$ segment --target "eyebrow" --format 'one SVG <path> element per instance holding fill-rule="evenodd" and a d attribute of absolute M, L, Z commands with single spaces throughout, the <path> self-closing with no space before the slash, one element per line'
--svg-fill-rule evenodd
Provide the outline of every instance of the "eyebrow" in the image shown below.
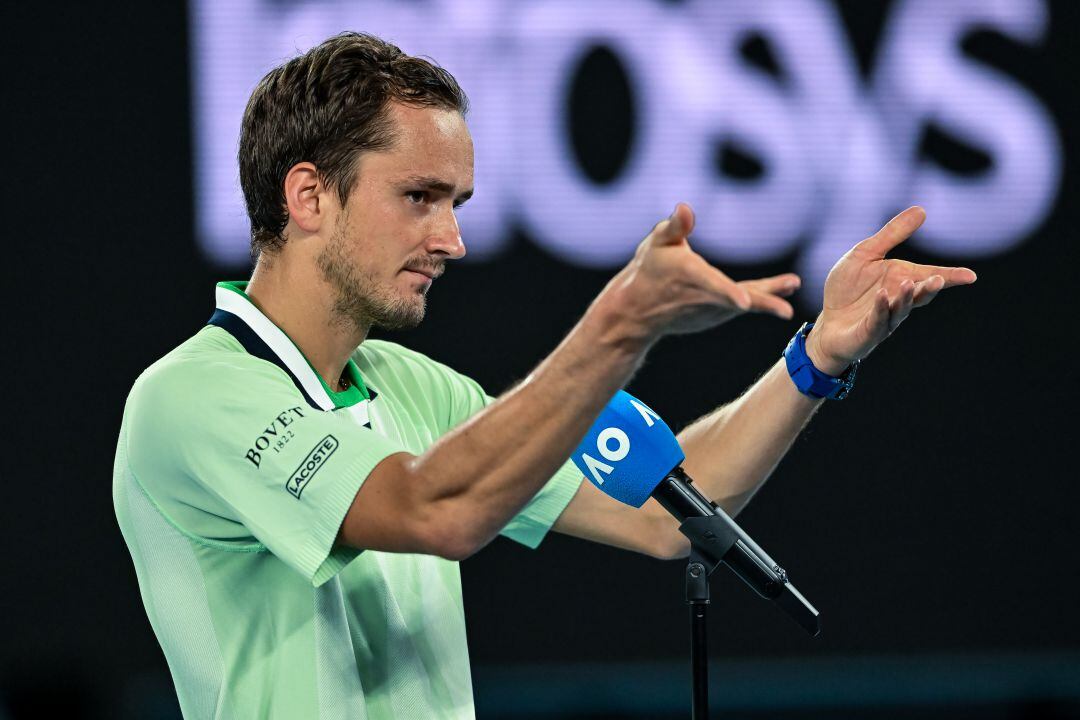
<path fill-rule="evenodd" d="M 448 195 L 453 195 L 454 186 L 446 181 L 437 178 L 426 176 L 410 176 L 405 180 L 403 184 L 419 186 L 427 190 L 439 191 Z M 456 197 L 455 199 L 460 202 L 464 202 L 473 196 L 473 189 L 469 189 Z"/>

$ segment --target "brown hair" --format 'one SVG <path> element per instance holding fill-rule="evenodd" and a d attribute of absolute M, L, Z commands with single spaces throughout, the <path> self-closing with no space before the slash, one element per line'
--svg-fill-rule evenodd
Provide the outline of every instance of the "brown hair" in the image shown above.
<path fill-rule="evenodd" d="M 388 102 L 396 101 L 416 106 L 445 108 L 467 113 L 468 100 L 451 74 L 427 59 L 409 56 L 395 46 L 369 34 L 346 32 L 330 38 L 305 53 L 268 72 L 252 93 L 243 117 L 239 148 L 240 180 L 251 225 L 251 249 L 253 261 L 264 250 L 278 250 L 285 242 L 283 231 L 289 219 L 282 184 L 287 173 L 297 162 L 313 162 L 326 186 L 335 189 L 343 206 L 354 184 L 356 163 L 361 152 L 386 149 L 395 141 L 387 110 Z"/>

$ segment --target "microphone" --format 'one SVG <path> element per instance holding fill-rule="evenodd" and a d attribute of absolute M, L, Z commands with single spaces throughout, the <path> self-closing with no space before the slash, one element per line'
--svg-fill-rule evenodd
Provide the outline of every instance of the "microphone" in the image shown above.
<path fill-rule="evenodd" d="M 710 570 L 724 563 L 761 596 L 774 601 L 812 636 L 820 632 L 819 613 L 790 582 L 786 572 L 717 505 L 701 494 L 681 466 L 685 456 L 675 436 L 658 414 L 632 395 L 620 390 L 603 410 L 572 455 L 572 459 L 585 476 L 604 493 L 622 502 L 639 508 L 651 497 L 681 522 L 680 531 L 691 540 L 692 547 L 707 563 Z"/>

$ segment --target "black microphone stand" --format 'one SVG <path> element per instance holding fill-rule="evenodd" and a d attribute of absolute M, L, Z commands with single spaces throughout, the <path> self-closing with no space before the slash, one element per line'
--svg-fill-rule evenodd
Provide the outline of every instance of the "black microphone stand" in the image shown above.
<path fill-rule="evenodd" d="M 706 720 L 708 716 L 708 664 L 707 641 L 707 607 L 710 603 L 709 570 L 693 544 L 685 574 L 686 601 L 690 611 L 692 694 L 691 720 Z"/>
<path fill-rule="evenodd" d="M 682 520 L 679 530 L 690 540 L 691 548 L 685 574 L 685 596 L 690 612 L 691 636 L 692 720 L 708 720 L 708 704 L 707 607 L 710 603 L 709 575 L 721 564 L 726 564 L 759 594 L 775 601 L 798 623 L 812 635 L 819 634 L 818 613 L 788 581 L 786 572 L 734 524 L 719 507 L 690 487 L 692 481 L 680 467 L 675 467 L 653 491 L 652 496 L 671 513 Z"/>

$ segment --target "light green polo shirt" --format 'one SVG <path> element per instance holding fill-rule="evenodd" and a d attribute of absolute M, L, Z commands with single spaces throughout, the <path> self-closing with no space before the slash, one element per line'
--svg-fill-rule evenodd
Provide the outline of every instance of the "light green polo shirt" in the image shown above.
<path fill-rule="evenodd" d="M 356 350 L 346 368 L 351 388 L 336 394 L 325 385 L 297 348 L 243 293 L 244 283 L 220 283 L 217 289 L 217 309 L 206 327 L 146 370 L 137 380 L 126 402 L 114 466 L 113 497 L 117 518 L 133 560 L 147 614 L 168 662 L 185 718 L 379 719 L 384 718 L 474 718 L 474 711 L 458 563 L 432 556 L 354 550 L 333 545 L 342 520 L 367 474 L 386 456 L 402 450 L 418 454 L 490 401 L 476 382 L 422 355 L 390 342 L 369 340 Z M 581 484 L 580 474 L 569 461 L 501 533 L 535 548 Z"/>

